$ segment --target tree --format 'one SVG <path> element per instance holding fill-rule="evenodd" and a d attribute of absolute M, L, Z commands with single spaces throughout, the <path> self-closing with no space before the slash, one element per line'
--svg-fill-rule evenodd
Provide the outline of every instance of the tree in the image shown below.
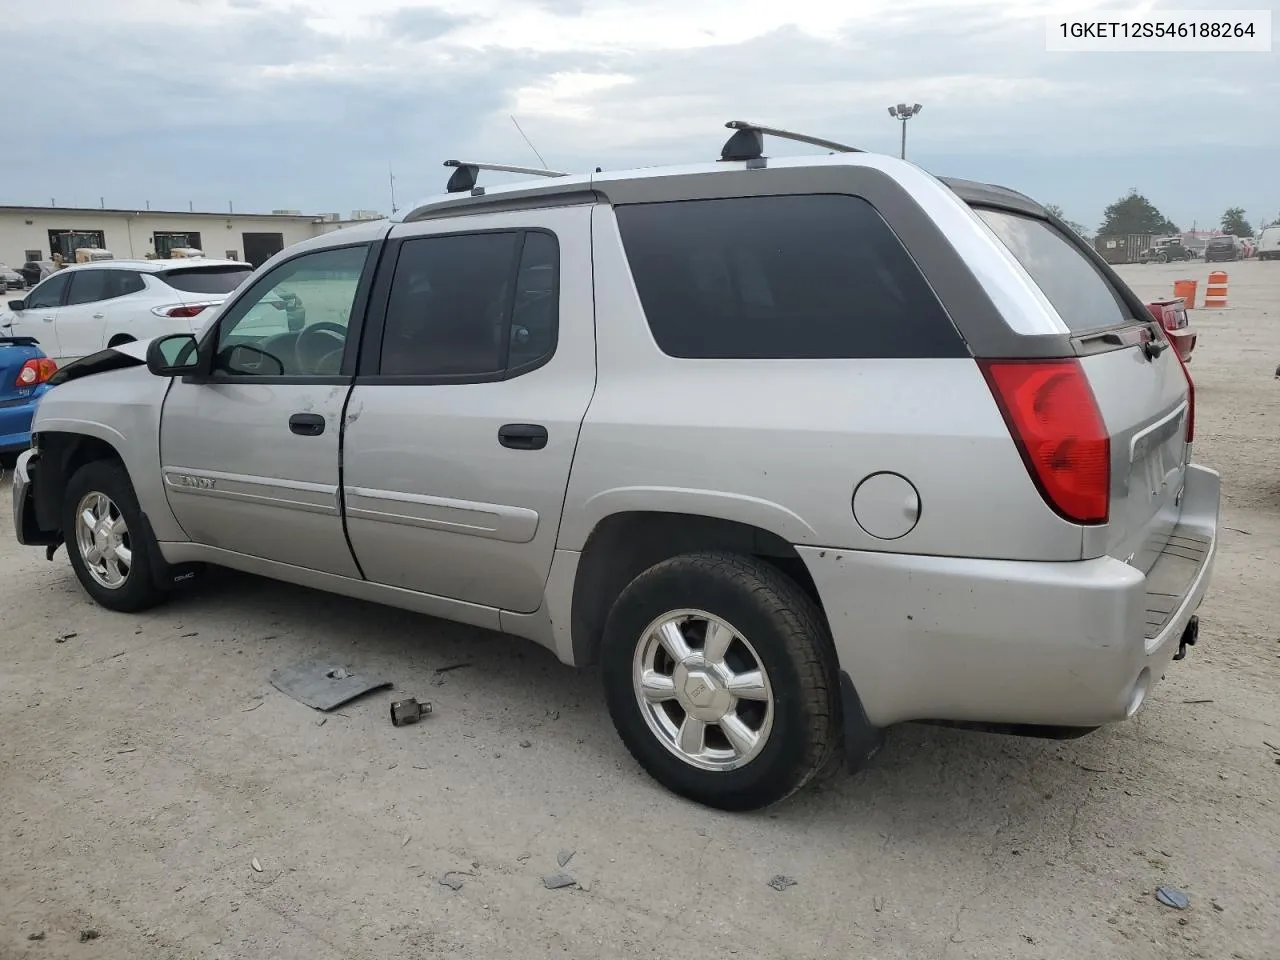
<path fill-rule="evenodd" d="M 1104 212 L 1104 220 L 1098 231 L 1099 236 L 1180 234 L 1179 228 L 1165 217 L 1146 197 L 1138 193 L 1136 188 L 1131 188 L 1125 196 L 1108 206 Z"/>
<path fill-rule="evenodd" d="M 1244 209 L 1240 207 L 1232 207 L 1225 211 L 1221 219 L 1221 227 L 1224 232 L 1239 237 L 1252 237 L 1254 233 L 1252 228 L 1244 216 Z"/>
<path fill-rule="evenodd" d="M 1048 204 L 1045 208 L 1047 212 L 1063 221 L 1071 230 L 1087 240 L 1089 237 L 1085 227 L 1077 222 L 1067 219 L 1064 212 L 1061 207 L 1056 204 Z"/>

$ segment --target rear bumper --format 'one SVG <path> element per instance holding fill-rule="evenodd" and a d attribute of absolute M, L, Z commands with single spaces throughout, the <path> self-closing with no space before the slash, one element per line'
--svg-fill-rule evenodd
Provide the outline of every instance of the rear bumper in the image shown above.
<path fill-rule="evenodd" d="M 1006 561 L 798 548 L 815 582 L 830 623 L 842 671 L 849 674 L 869 723 L 880 726 L 911 720 L 1091 727 L 1133 716 L 1164 673 L 1208 587 L 1216 554 L 1220 483 L 1217 472 L 1193 464 L 1187 471 L 1180 522 L 1168 546 L 1147 575 L 1111 556 L 1075 562 Z"/>
<path fill-rule="evenodd" d="M 12 401 L 0 401 L 0 453 L 10 453 L 25 450 L 30 446 L 30 427 L 39 400 L 45 391 L 42 387 L 37 389 L 32 395 L 16 403 Z"/>

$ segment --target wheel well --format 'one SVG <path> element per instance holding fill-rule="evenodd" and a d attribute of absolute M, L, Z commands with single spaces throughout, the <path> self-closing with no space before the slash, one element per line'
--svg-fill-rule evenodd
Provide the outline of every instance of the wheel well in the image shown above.
<path fill-rule="evenodd" d="M 685 514 L 637 511 L 611 515 L 600 522 L 588 538 L 577 567 L 572 604 L 572 639 L 575 662 L 579 667 L 595 663 L 607 615 L 621 592 L 635 577 L 653 565 L 682 554 L 711 550 L 723 550 L 756 557 L 778 568 L 809 594 L 822 610 L 817 589 L 802 559 L 788 542 L 768 530 L 728 520 Z"/>
<path fill-rule="evenodd" d="M 113 460 L 123 462 L 117 450 L 109 443 L 98 438 L 79 434 L 51 432 L 41 432 L 38 438 L 40 453 L 39 468 L 35 473 L 37 521 L 42 530 L 60 531 L 64 493 L 70 478 L 85 464 L 98 460 Z"/>
<path fill-rule="evenodd" d="M 136 341 L 136 338 L 127 334 L 118 334 L 112 337 L 111 337 L 107 345 L 109 347 L 114 347 L 122 344 Z"/>

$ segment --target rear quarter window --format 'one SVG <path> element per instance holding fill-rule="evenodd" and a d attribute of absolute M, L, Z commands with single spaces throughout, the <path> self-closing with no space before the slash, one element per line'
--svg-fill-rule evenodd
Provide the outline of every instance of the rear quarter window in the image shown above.
<path fill-rule="evenodd" d="M 1122 303 L 1106 277 L 1057 229 L 1045 221 L 1001 210 L 977 207 L 976 212 L 995 233 L 1032 278 L 1071 332 L 1078 333 L 1138 321 Z"/>
<path fill-rule="evenodd" d="M 654 203 L 618 207 L 616 217 L 640 300 L 655 341 L 664 353 L 678 358 L 801 359 L 968 357 L 968 349 L 909 254 L 876 209 L 863 199 L 841 195 L 793 195 Z"/>
<path fill-rule="evenodd" d="M 170 287 L 183 292 L 205 294 L 229 294 L 254 272 L 252 267 L 247 264 L 242 267 L 230 267 L 181 268 L 160 272 L 156 275 Z"/>

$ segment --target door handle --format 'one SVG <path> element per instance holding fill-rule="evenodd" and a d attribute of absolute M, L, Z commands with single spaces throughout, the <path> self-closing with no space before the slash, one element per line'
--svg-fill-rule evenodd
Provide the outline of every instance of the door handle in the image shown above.
<path fill-rule="evenodd" d="M 499 443 L 505 447 L 518 450 L 536 450 L 543 449 L 548 443 L 548 431 L 544 426 L 533 424 L 523 424 L 515 423 L 501 426 L 498 432 Z"/>
<path fill-rule="evenodd" d="M 102 313 L 95 313 L 91 315 L 93 319 L 103 319 L 105 315 Z"/>
<path fill-rule="evenodd" d="M 46 316 L 42 318 L 43 322 L 50 323 L 54 321 L 55 317 L 51 316 Z"/>
<path fill-rule="evenodd" d="M 308 413 L 296 413 L 289 418 L 289 427 L 292 432 L 301 436 L 320 436 L 325 430 L 325 419 L 320 415 Z"/>

